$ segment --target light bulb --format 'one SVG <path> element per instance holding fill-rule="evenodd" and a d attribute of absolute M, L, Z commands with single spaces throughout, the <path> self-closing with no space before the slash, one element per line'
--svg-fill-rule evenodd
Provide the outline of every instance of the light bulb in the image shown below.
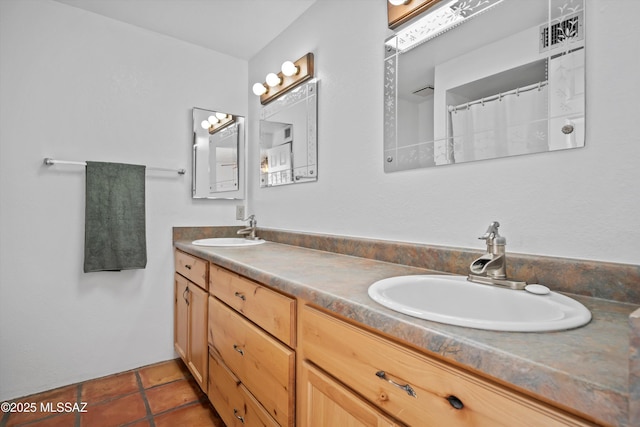
<path fill-rule="evenodd" d="M 226 113 L 216 112 L 215 115 L 219 120 L 223 120 L 227 118 L 227 114 Z"/>
<path fill-rule="evenodd" d="M 298 67 L 292 62 L 290 61 L 286 61 L 282 64 L 281 68 L 282 74 L 288 77 L 292 76 L 298 73 L 299 71 Z"/>
<path fill-rule="evenodd" d="M 208 122 L 212 125 L 214 125 L 218 123 L 220 121 L 215 117 L 217 116 L 212 115 L 208 117 Z"/>
<path fill-rule="evenodd" d="M 252 88 L 253 92 L 256 96 L 260 96 L 266 93 L 267 92 L 267 88 L 265 87 L 263 83 L 255 83 Z"/>
<path fill-rule="evenodd" d="M 406 4 L 407 4 L 412 0 L 387 0 L 394 6 L 398 6 Z"/>
<path fill-rule="evenodd" d="M 269 73 L 266 77 L 266 82 L 270 87 L 274 87 L 278 85 L 282 82 L 280 77 L 274 73 Z"/>
<path fill-rule="evenodd" d="M 210 127 L 210 123 L 206 120 L 205 120 L 201 122 L 201 127 L 206 130 L 208 130 Z"/>

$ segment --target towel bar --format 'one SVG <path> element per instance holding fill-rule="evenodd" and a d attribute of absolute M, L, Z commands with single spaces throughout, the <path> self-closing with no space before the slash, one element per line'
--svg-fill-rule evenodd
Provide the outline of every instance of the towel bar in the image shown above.
<path fill-rule="evenodd" d="M 81 165 L 86 166 L 86 162 L 82 161 L 75 161 L 57 160 L 50 158 L 44 158 L 44 164 L 50 166 L 56 164 L 62 164 Z M 175 169 L 167 168 L 151 167 L 147 167 L 148 170 L 159 171 L 177 172 L 178 174 L 183 175 L 186 173 L 186 169 Z"/>

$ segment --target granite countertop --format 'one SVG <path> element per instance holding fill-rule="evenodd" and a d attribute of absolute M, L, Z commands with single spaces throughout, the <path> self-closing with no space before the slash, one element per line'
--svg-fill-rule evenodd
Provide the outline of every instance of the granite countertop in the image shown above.
<path fill-rule="evenodd" d="M 192 245 L 190 240 L 175 240 L 176 248 L 208 260 L 237 273 L 356 321 L 462 366 L 561 407 L 577 412 L 599 423 L 620 426 L 628 425 L 629 385 L 629 315 L 639 306 L 582 296 L 571 295 L 592 311 L 593 319 L 587 326 L 567 331 L 536 333 L 496 332 L 459 327 L 414 318 L 383 307 L 368 297 L 367 289 L 375 281 L 399 275 L 436 273 L 430 270 L 271 242 L 251 247 L 237 248 L 204 247 Z"/>

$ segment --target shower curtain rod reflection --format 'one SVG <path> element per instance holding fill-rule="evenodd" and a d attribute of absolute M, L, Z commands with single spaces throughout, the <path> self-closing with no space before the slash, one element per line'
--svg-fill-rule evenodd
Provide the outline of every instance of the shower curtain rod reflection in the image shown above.
<path fill-rule="evenodd" d="M 58 160 L 50 158 L 44 158 L 44 164 L 50 166 L 56 164 L 60 164 L 79 165 L 86 166 L 86 162 L 82 161 L 74 161 Z M 184 169 L 174 169 L 168 168 L 150 167 L 146 167 L 147 170 L 157 171 L 176 172 L 180 175 L 184 175 L 187 171 Z"/>
<path fill-rule="evenodd" d="M 450 112 L 456 112 L 457 110 L 468 109 L 471 105 L 482 104 L 496 100 L 500 100 L 504 97 L 510 95 L 518 95 L 522 93 L 536 89 L 539 90 L 548 84 L 547 80 L 505 92 L 501 93 L 477 100 L 455 106 L 449 105 L 447 110 Z"/>

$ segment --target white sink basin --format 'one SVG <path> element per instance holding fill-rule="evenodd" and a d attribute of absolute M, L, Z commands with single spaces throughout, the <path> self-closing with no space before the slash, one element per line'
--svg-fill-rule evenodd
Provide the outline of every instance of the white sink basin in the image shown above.
<path fill-rule="evenodd" d="M 244 238 L 207 238 L 205 239 L 194 240 L 192 244 L 200 246 L 221 247 L 233 247 L 252 246 L 262 244 L 266 241 L 261 239 L 256 240 L 252 240 Z"/>
<path fill-rule="evenodd" d="M 591 320 L 591 313 L 584 305 L 569 297 L 553 292 L 543 295 L 534 294 L 524 290 L 520 291 L 473 283 L 466 280 L 466 276 L 426 275 L 392 277 L 376 282 L 369 287 L 368 293 L 373 300 L 391 309 L 411 316 L 442 323 L 479 329 L 502 331 L 537 332 L 570 329 L 585 325 Z"/>

